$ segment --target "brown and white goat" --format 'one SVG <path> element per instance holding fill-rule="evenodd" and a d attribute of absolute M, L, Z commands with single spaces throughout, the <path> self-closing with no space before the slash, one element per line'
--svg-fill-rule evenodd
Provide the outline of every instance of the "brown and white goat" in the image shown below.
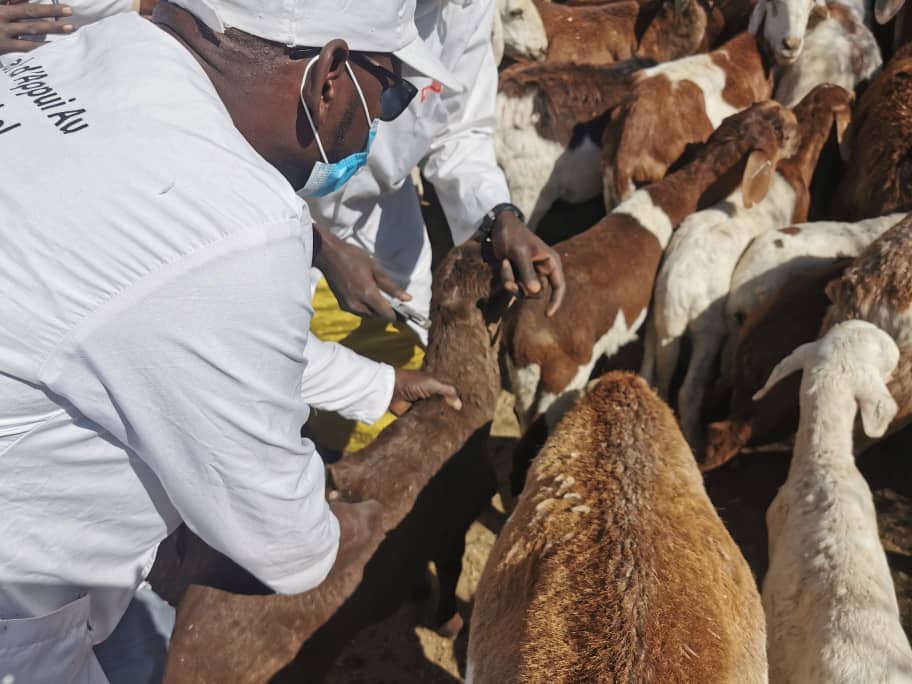
<path fill-rule="evenodd" d="M 789 107 L 796 105 L 805 95 L 818 85 L 828 83 L 839 85 L 852 92 L 875 75 L 882 67 L 882 56 L 874 35 L 854 9 L 837 0 L 816 6 L 809 19 L 803 50 L 795 62 L 779 68 L 776 77 L 775 99 Z"/>
<path fill-rule="evenodd" d="M 473 684 L 501 684 L 505 682 L 701 682 L 767 682 L 764 616 L 757 588 L 747 564 L 707 496 L 700 474 L 670 410 L 643 381 L 630 373 L 615 372 L 604 376 L 563 419 L 533 462 L 524 491 L 491 552 L 477 588 L 470 627 L 466 681 Z"/>
<path fill-rule="evenodd" d="M 854 221 L 897 211 L 912 210 L 912 43 L 901 49 L 862 95 L 856 108 L 851 133 L 851 150 L 845 174 L 834 199 L 834 211 L 841 219 Z"/>
<path fill-rule="evenodd" d="M 514 65 L 502 72 L 497 100 L 499 124 L 494 135 L 497 159 L 507 180 L 513 201 L 525 213 L 530 227 L 535 228 L 542 217 L 557 199 L 581 202 L 598 196 L 601 191 L 600 149 L 602 134 L 610 112 L 628 93 L 632 76 L 639 69 L 653 64 L 643 60 L 631 60 L 609 67 L 538 64 Z"/>
<path fill-rule="evenodd" d="M 654 343 L 646 347 L 643 374 L 649 381 L 651 366 L 655 364 L 656 385 L 661 396 L 667 400 L 684 336 L 689 336 L 693 347 L 679 393 L 677 406 L 684 435 L 696 449 L 702 439 L 701 412 L 706 391 L 714 374 L 713 367 L 726 336 L 725 303 L 739 258 L 753 238 L 760 233 L 806 219 L 810 200 L 809 188 L 820 153 L 834 126 L 840 139 L 849 121 L 853 94 L 840 86 L 827 84 L 815 87 L 793 110 L 799 124 L 793 152 L 774 168 L 766 169 L 763 181 L 770 190 L 762 201 L 754 203 L 737 191 L 723 202 L 686 218 L 666 249 L 655 287 L 653 319 L 656 334 L 647 336 Z"/>
<path fill-rule="evenodd" d="M 770 96 L 771 86 L 756 40 L 750 33 L 742 33 L 712 52 L 683 58 L 643 70 L 634 76 L 631 93 L 614 112 L 604 134 L 602 153 L 605 204 L 609 210 L 633 193 L 637 186 L 660 180 L 689 144 L 705 141 L 726 117 Z"/>
<path fill-rule="evenodd" d="M 278 674 L 293 680 L 321 681 L 344 645 L 361 629 L 386 618 L 424 587 L 427 562 L 435 560 L 441 585 L 437 622 L 451 635 L 462 624 L 456 611 L 455 588 L 460 572 L 466 530 L 489 501 L 496 485 L 483 448 L 500 386 L 498 345 L 492 343 L 487 315 L 497 316 L 490 301 L 492 272 L 481 260 L 479 245 L 471 243 L 455 249 L 439 267 L 434 284 L 430 341 L 425 365 L 434 375 L 457 386 L 464 405 L 459 413 L 436 399 L 419 402 L 403 417 L 385 429 L 372 444 L 329 467 L 332 482 L 344 499 L 352 501 L 375 499 L 382 505 L 383 527 L 387 535 L 365 566 L 362 580 L 353 588 L 325 585 L 298 596 L 241 596 L 207 587 L 195 587 L 182 604 L 169 655 L 168 683 L 208 681 L 263 682 Z M 220 576 L 218 586 L 228 590 L 239 590 L 217 566 L 209 572 Z M 206 573 L 193 580 L 208 583 Z"/>
<path fill-rule="evenodd" d="M 584 387 L 595 363 L 603 355 L 612 355 L 624 342 L 634 339 L 647 311 L 660 258 L 674 228 L 699 205 L 701 198 L 713 202 L 729 194 L 741 175 L 751 179 L 761 166 L 777 161 L 786 142 L 794 136 L 797 125 L 793 114 L 776 103 L 766 101 L 725 120 L 692 161 L 663 180 L 636 192 L 613 212 L 586 231 L 554 246 L 562 258 L 567 285 L 565 304 L 550 319 L 546 315 L 545 299 L 529 299 L 518 302 L 505 316 L 504 337 L 507 353 L 506 363 L 517 402 L 517 413 L 524 428 L 543 413 L 551 426 Z"/>
<path fill-rule="evenodd" d="M 636 0 L 623 0 L 597 5 L 569 6 L 538 0 L 499 0 L 498 15 L 503 44 L 503 54 L 514 59 L 580 64 L 607 65 L 633 57 L 637 44 L 635 28 L 640 7 Z"/>

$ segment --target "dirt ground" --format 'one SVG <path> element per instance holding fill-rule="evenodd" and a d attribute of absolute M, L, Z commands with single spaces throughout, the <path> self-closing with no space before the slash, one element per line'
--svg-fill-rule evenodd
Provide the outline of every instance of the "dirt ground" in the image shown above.
<path fill-rule="evenodd" d="M 328 681 L 334 684 L 386 684 L 410 682 L 449 684 L 463 681 L 467 640 L 465 629 L 455 641 L 444 639 L 420 624 L 428 612 L 428 606 L 406 606 L 390 619 L 363 632 L 345 649 Z M 888 556 L 907 634 L 912 634 L 912 453 L 912 432 L 906 430 L 876 447 L 861 458 L 859 464 L 874 493 L 882 540 Z M 759 581 L 765 572 L 767 563 L 765 511 L 786 476 L 790 452 L 781 450 L 746 454 L 707 477 L 707 488 L 712 499 Z M 501 397 L 492 433 L 490 455 L 497 471 L 500 491 L 492 500 L 491 507 L 468 531 L 463 573 L 458 590 L 461 614 L 468 625 L 474 591 L 496 534 L 506 519 L 504 503 L 510 508 L 508 481 L 512 450 L 518 435 L 518 427 L 512 414 L 512 397 L 505 393 Z"/>

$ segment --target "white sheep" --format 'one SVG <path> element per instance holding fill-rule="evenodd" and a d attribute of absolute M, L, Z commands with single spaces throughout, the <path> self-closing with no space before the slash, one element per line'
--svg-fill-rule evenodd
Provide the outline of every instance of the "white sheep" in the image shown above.
<path fill-rule="evenodd" d="M 899 350 L 890 336 L 866 321 L 848 321 L 833 327 L 823 339 L 799 347 L 776 367 L 757 398 L 789 374 L 803 370 L 800 395 L 801 418 L 788 478 L 767 512 L 770 563 L 761 594 L 767 619 L 770 682 L 853 684 L 880 682 L 912 682 L 912 651 L 901 624 L 895 592 L 885 554 L 879 540 L 875 509 L 868 485 L 856 467 L 853 454 L 853 429 L 857 407 L 865 433 L 873 437 L 882 436 L 898 409 L 885 384 L 899 361 Z"/>

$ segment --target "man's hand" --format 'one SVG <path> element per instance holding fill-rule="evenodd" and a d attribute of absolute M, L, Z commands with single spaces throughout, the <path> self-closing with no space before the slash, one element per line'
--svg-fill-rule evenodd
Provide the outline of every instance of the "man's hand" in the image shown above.
<path fill-rule="evenodd" d="M 48 5 L 28 4 L 28 0 L 0 0 L 0 55 L 12 52 L 22 52 L 29 51 L 45 43 L 37 38 L 46 34 L 63 34 L 73 32 L 73 24 L 54 21 L 54 19 L 71 16 L 73 12 L 69 5 Z M 27 37 L 32 37 L 37 40 L 28 40 Z"/>
<path fill-rule="evenodd" d="M 392 400 L 390 404 L 390 409 L 395 415 L 400 416 L 407 412 L 413 402 L 437 395 L 443 397 L 447 404 L 457 410 L 461 410 L 462 402 L 455 387 L 441 382 L 429 374 L 419 370 L 395 369 L 395 386 Z"/>
<path fill-rule="evenodd" d="M 551 296 L 546 315 L 551 317 L 561 305 L 566 289 L 561 261 L 556 251 L 550 247 L 521 222 L 517 216 L 510 211 L 501 211 L 494 224 L 492 235 L 494 256 L 501 262 L 501 277 L 504 288 L 512 294 L 535 298 L 541 295 L 544 282 L 549 282 L 551 287 Z M 516 277 L 517 272 L 519 276 L 519 284 Z"/>
<path fill-rule="evenodd" d="M 340 543 L 333 571 L 355 567 L 360 574 L 364 565 L 379 545 L 384 536 L 382 524 L 382 509 L 379 503 L 373 500 L 357 503 L 349 503 L 334 499 L 328 505 L 338 520 L 340 529 Z"/>
<path fill-rule="evenodd" d="M 348 244 L 336 237 L 329 231 L 315 226 L 314 265 L 321 270 L 343 310 L 364 318 L 373 318 L 391 322 L 397 322 L 396 313 L 382 294 L 380 290 L 402 301 L 411 301 L 411 296 L 399 287 L 387 272 L 373 260 L 365 250 Z"/>

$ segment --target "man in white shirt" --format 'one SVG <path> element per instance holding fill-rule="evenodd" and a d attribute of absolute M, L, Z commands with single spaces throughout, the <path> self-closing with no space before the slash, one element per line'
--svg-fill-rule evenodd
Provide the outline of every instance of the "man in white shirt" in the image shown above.
<path fill-rule="evenodd" d="M 22 682 L 105 682 L 91 647 L 107 638 L 154 559 L 156 545 L 181 522 L 278 592 L 302 592 L 319 584 L 336 561 L 341 542 L 364 534 L 366 508 L 326 506 L 322 464 L 311 443 L 298 435 L 312 405 L 367 420 L 378 417 L 394 398 L 406 401 L 440 393 L 458 408 L 455 390 L 421 374 L 405 374 L 309 336 L 309 288 L 300 286 L 311 265 L 311 220 L 294 189 L 331 186 L 356 165 L 376 118 L 393 118 L 408 102 L 391 53 L 437 80 L 448 81 L 449 73 L 425 51 L 413 28 L 414 0 L 363 0 L 347 10 L 332 0 L 178 0 L 158 6 L 154 24 L 127 13 L 84 28 L 69 39 L 0 60 L 0 156 L 18 161 L 0 168 L 0 454 L 0 679 Z"/>
<path fill-rule="evenodd" d="M 431 250 L 416 194 L 409 177 L 416 164 L 435 188 L 457 246 L 473 236 L 491 241 L 491 255 L 501 263 L 502 282 L 509 291 L 527 296 L 550 296 L 549 316 L 561 305 L 565 287 L 559 255 L 525 226 L 520 211 L 512 205 L 506 180 L 496 161 L 493 136 L 497 121 L 496 98 L 498 75 L 491 39 L 496 0 L 417 0 L 416 24 L 423 43 L 452 73 L 459 87 L 446 87 L 434 79 L 415 74 L 414 81 L 421 91 L 398 120 L 383 124 L 368 161 L 369 173 L 361 174 L 341 190 L 326 197 L 307 201 L 327 248 L 318 264 L 343 309 L 362 316 L 395 321 L 395 313 L 381 293 L 408 300 L 411 307 L 426 316 L 429 311 L 431 284 Z M 415 330 L 426 342 L 426 332 L 415 325 Z"/>

